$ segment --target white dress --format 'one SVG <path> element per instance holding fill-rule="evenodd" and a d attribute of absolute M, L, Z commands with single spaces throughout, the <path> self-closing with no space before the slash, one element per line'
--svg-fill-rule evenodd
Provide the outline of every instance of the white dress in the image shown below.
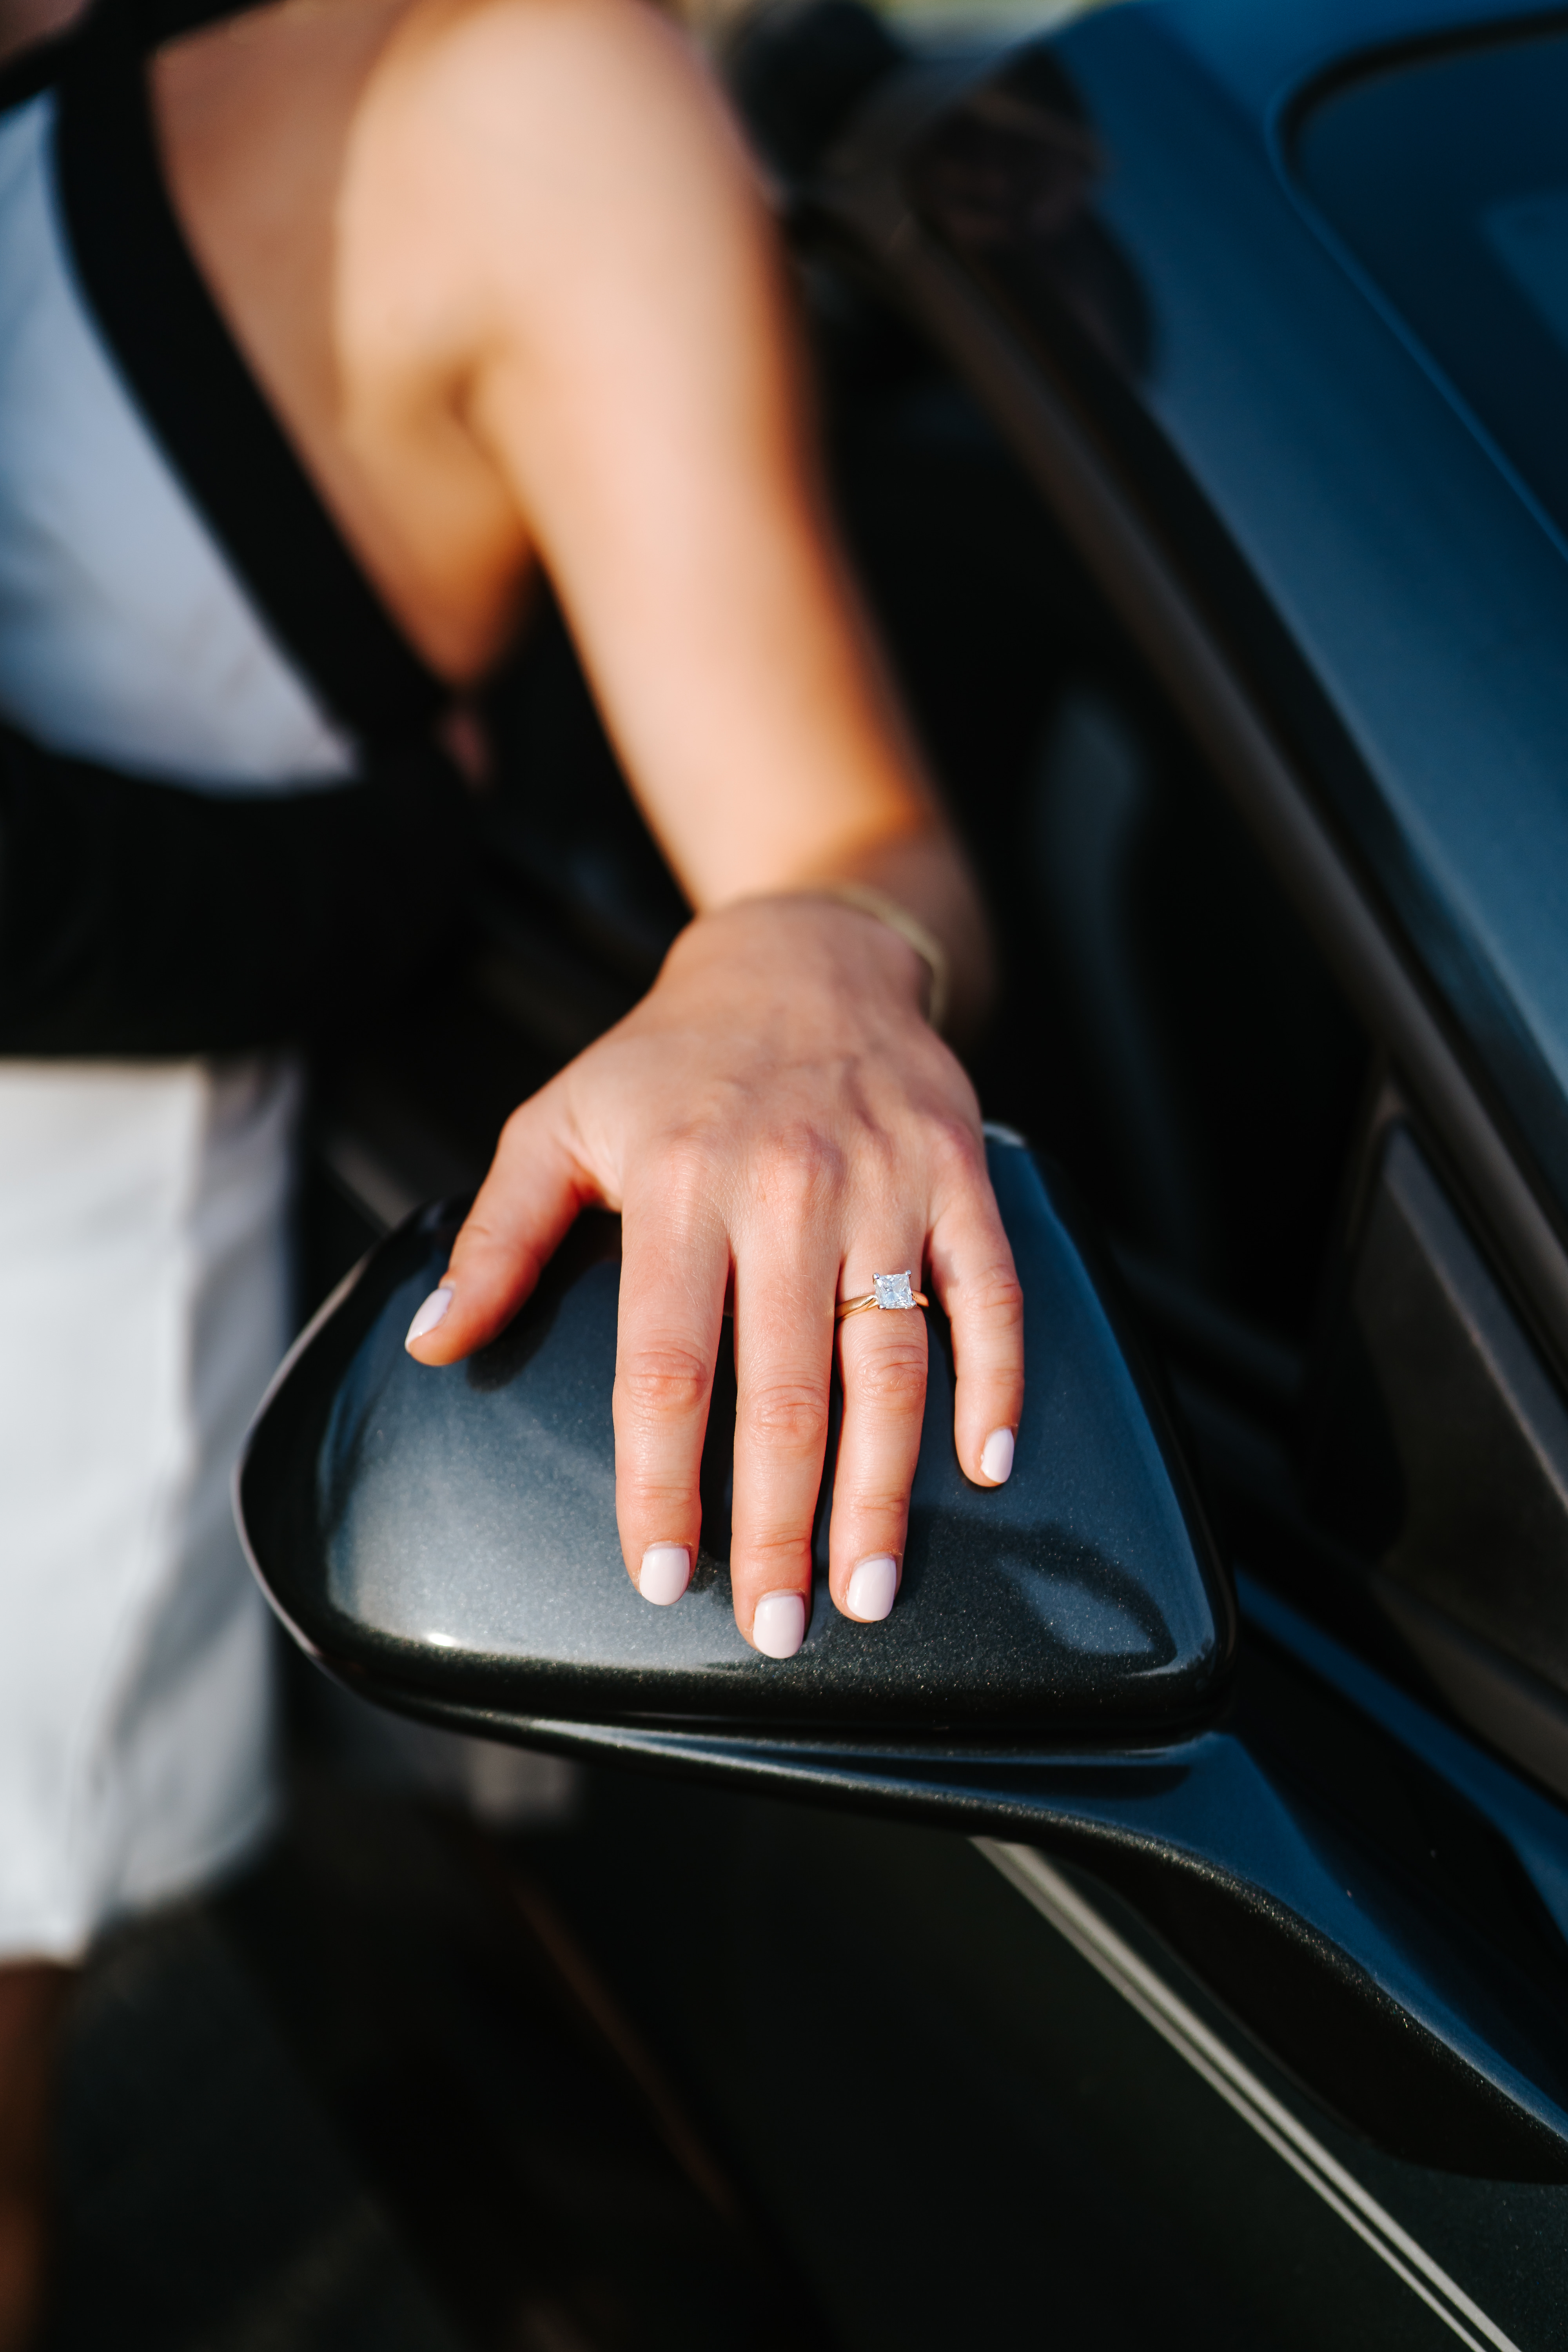
<path fill-rule="evenodd" d="M 78 1956 L 103 1922 L 191 1887 L 242 1853 L 266 1826 L 271 1804 L 268 1623 L 234 1532 L 228 1482 L 240 1437 L 289 1335 L 288 1213 L 297 1076 L 284 1062 L 250 1057 L 218 1064 L 0 1061 L 0 1958 Z M 274 642 L 142 420 L 77 289 L 53 184 L 54 98 L 46 93 L 0 118 L 0 715 L 49 748 L 211 790 L 340 783 L 355 773 L 355 753 Z"/>

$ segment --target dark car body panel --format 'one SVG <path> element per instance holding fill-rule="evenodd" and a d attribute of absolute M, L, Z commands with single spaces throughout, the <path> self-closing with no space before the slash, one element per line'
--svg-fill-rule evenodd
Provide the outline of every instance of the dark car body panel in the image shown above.
<path fill-rule="evenodd" d="M 632 1725 L 601 1728 L 547 1719 L 514 1728 L 548 1746 L 784 1795 L 1037 1843 L 1079 1862 L 1129 1898 L 1238 2021 L 1323 2104 L 1376 2146 L 1422 2167 L 1501 2179 L 1568 2182 L 1568 1918 L 1554 1807 L 1260 1586 L 1243 1588 L 1247 1629 L 1233 1710 L 1220 1728 L 1138 1747 L 817 1738 Z M 455 1708 L 445 1718 L 505 1736 L 507 1717 Z"/>
<path fill-rule="evenodd" d="M 1245 110 L 1203 54 L 1182 7 L 1131 4 L 1089 17 L 1052 41 L 1101 150 L 1093 213 L 1124 258 L 1146 311 L 1147 364 L 1109 400 L 1105 362 L 1041 305 L 1031 320 L 1004 288 L 1000 307 L 1077 386 L 1090 434 L 1114 445 L 1121 482 L 1291 755 L 1354 871 L 1405 945 L 1472 1075 L 1518 1138 L 1554 1224 L 1568 1203 L 1568 964 L 1559 917 L 1568 880 L 1568 803 L 1559 774 L 1568 728 L 1568 564 L 1435 372 L 1325 241 L 1281 173 L 1274 126 L 1300 73 L 1323 58 L 1300 11 L 1299 43 L 1276 42 L 1277 79 L 1253 58 Z M 994 242 L 959 259 L 994 291 L 1003 256 Z M 1374 43 L 1380 26 L 1368 11 L 1357 32 Z"/>

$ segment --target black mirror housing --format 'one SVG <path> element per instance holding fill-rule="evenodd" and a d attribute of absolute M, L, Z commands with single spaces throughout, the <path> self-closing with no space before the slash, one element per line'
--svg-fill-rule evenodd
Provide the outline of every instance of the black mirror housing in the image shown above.
<path fill-rule="evenodd" d="M 1014 1139 L 992 1132 L 989 1162 L 1026 1297 L 1027 1394 L 1010 1483 L 988 1491 L 968 1484 L 954 1457 L 952 1346 L 943 1318 L 931 1314 L 928 1399 L 900 1600 L 888 1621 L 863 1626 L 839 1616 L 826 1591 L 832 1447 L 816 1524 L 816 1585 L 805 1647 L 783 1664 L 752 1652 L 733 1625 L 728 1570 L 728 1480 L 734 1391 L 726 1335 L 704 1458 L 704 1538 L 690 1589 L 671 1609 L 645 1603 L 626 1574 L 616 1528 L 611 1409 L 619 1283 L 619 1222 L 584 1215 L 509 1330 L 468 1362 L 434 1370 L 407 1357 L 403 1339 L 416 1307 L 441 1276 L 460 1212 L 443 1204 L 419 1213 L 373 1251 L 299 1341 L 263 1404 L 237 1478 L 237 1510 L 251 1561 L 276 1610 L 307 1651 L 365 1696 L 437 1719 L 508 1722 L 745 1724 L 844 1733 L 1133 1738 L 1192 1722 L 1215 1707 L 1234 1644 L 1234 1601 L 1164 1416 L 1062 1206 L 1060 1189 Z"/>

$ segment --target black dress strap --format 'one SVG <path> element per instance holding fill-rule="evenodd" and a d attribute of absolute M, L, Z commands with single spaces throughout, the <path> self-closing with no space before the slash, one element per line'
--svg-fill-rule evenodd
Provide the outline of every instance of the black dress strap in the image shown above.
<path fill-rule="evenodd" d="M 98 322 L 163 449 L 228 554 L 275 635 L 312 681 L 331 711 L 374 753 L 427 733 L 453 693 L 411 648 L 349 550 L 246 364 L 183 237 L 163 177 L 147 89 L 145 55 L 160 40 L 216 12 L 184 0 L 164 0 L 157 11 L 101 0 L 80 36 L 54 48 L 50 75 L 58 89 L 58 167 L 62 207 L 79 275 Z"/>

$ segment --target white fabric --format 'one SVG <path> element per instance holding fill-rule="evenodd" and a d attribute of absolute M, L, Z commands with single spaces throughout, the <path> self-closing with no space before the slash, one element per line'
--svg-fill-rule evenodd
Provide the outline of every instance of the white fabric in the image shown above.
<path fill-rule="evenodd" d="M 289 1072 L 243 1063 L 220 1073 L 195 1064 L 162 1070 L 0 1064 L 0 1278 L 8 1310 L 0 1380 L 0 1954 L 77 1955 L 102 1919 L 191 1885 L 254 1835 L 269 1808 L 267 1633 L 264 1605 L 245 1569 L 229 1507 L 229 1473 L 244 1428 L 285 1343 L 288 1141 L 294 1090 Z"/>
<path fill-rule="evenodd" d="M 289 1068 L 254 1059 L 224 1066 L 0 1063 L 0 1294 L 7 1308 L 0 1369 L 0 1958 L 78 1955 L 105 1919 L 189 1887 L 243 1850 L 269 1814 L 268 1624 L 232 1528 L 228 1479 L 240 1435 L 286 1341 L 286 1215 L 296 1083 Z M 0 713 L 52 748 L 217 789 L 335 782 L 353 772 L 353 754 L 271 640 L 124 391 L 76 289 L 52 192 L 51 98 L 0 120 Z"/>
<path fill-rule="evenodd" d="M 0 121 L 0 713 L 49 748 L 140 773 L 193 780 L 215 787 L 342 781 L 354 772 L 354 754 L 273 643 L 127 394 L 78 290 L 59 217 L 52 174 L 54 96 L 47 92 Z"/>

